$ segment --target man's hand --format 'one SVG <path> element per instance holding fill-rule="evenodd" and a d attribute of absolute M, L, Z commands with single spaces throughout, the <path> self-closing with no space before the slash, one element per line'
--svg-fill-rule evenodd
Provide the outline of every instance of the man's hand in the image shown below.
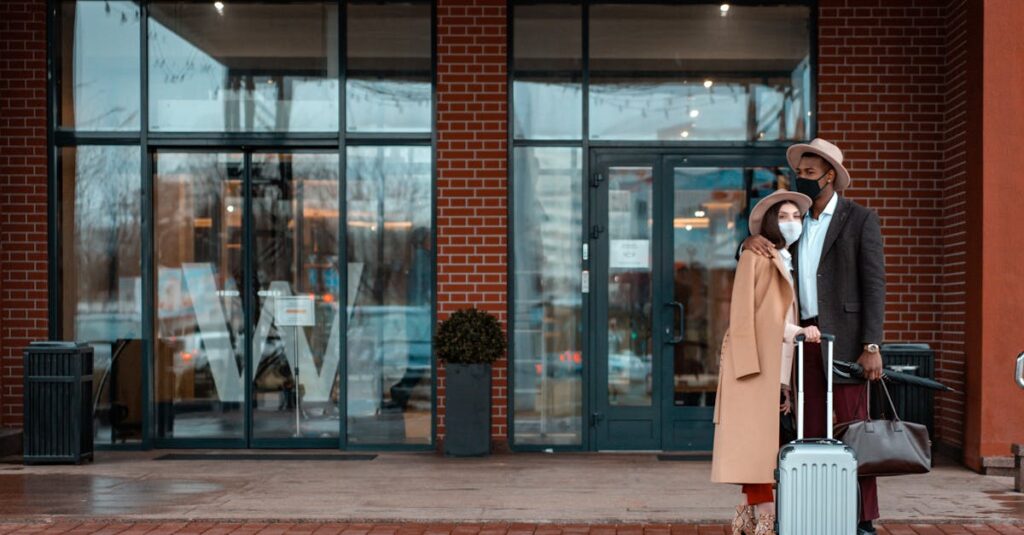
<path fill-rule="evenodd" d="M 773 258 L 776 252 L 776 249 L 773 243 L 761 235 L 756 235 L 747 237 L 742 244 L 742 249 L 752 251 L 755 253 L 768 258 Z"/>
<path fill-rule="evenodd" d="M 870 352 L 866 350 L 862 352 L 857 362 L 863 367 L 864 375 L 867 380 L 874 381 L 881 379 L 883 371 L 883 363 L 880 352 Z"/>

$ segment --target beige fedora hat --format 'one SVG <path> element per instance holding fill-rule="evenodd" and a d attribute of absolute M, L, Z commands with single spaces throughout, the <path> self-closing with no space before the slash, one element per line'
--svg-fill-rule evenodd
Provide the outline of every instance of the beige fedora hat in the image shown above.
<path fill-rule="evenodd" d="M 812 204 L 812 200 L 807 195 L 794 191 L 778 190 L 759 201 L 754 207 L 751 212 L 748 223 L 750 234 L 755 236 L 760 234 L 762 222 L 767 211 L 774 205 L 784 202 L 792 202 L 796 204 L 802 214 L 806 213 L 810 208 Z"/>
<path fill-rule="evenodd" d="M 843 152 L 835 145 L 820 138 L 815 138 L 809 143 L 792 145 L 787 150 L 787 159 L 790 166 L 795 170 L 802 156 L 811 153 L 819 156 L 832 165 L 836 172 L 835 191 L 842 192 L 850 185 L 851 181 L 849 173 L 843 164 Z"/>

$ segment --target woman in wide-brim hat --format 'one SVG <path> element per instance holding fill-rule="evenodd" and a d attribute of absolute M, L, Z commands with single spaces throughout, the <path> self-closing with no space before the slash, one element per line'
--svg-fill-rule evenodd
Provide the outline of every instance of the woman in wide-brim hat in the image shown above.
<path fill-rule="evenodd" d="M 764 535 L 774 533 L 774 512 L 772 486 L 779 448 L 779 412 L 787 413 L 792 409 L 789 388 L 792 366 L 792 341 L 799 334 L 804 334 L 808 341 L 817 341 L 820 335 L 814 327 L 800 328 L 792 279 L 792 258 L 787 248 L 797 241 L 802 231 L 802 218 L 813 202 L 809 197 L 798 192 L 778 191 L 763 199 L 753 208 L 749 220 L 750 234 L 762 236 L 774 244 L 778 253 L 772 259 L 749 251 L 741 253 L 733 285 L 729 328 L 722 343 L 720 375 L 714 415 L 715 431 L 711 479 L 715 482 L 740 484 L 746 499 L 738 507 L 733 523 L 733 534 Z"/>

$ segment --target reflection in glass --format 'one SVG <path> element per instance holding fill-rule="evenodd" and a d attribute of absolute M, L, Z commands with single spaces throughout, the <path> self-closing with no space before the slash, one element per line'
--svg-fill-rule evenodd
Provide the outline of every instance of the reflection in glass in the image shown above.
<path fill-rule="evenodd" d="M 61 71 L 59 80 L 61 101 L 60 126 L 79 130 L 120 131 L 138 130 L 140 126 L 140 9 L 136 2 L 122 1 L 93 2 L 63 0 L 60 5 L 60 39 Z"/>
<path fill-rule="evenodd" d="M 348 148 L 346 177 L 348 285 L 349 298 L 347 339 L 348 385 L 348 444 L 427 444 L 431 443 L 433 275 L 434 270 L 430 147 L 373 146 Z"/>
<path fill-rule="evenodd" d="M 431 90 L 431 16 L 429 3 L 397 4 L 350 3 L 346 14 L 347 20 L 346 126 L 349 132 L 430 132 L 432 123 Z"/>
<path fill-rule="evenodd" d="M 304 132 L 336 131 L 338 127 L 339 57 L 337 5 L 333 2 L 293 2 L 283 5 L 227 1 L 219 10 L 213 3 L 153 2 L 149 4 L 149 61 L 150 123 L 153 131 Z"/>
<path fill-rule="evenodd" d="M 612 406 L 649 406 L 652 401 L 653 329 L 652 316 L 653 289 L 651 261 L 653 257 L 652 218 L 653 175 L 651 167 L 610 167 L 608 173 L 608 273 L 607 290 L 608 310 L 607 315 L 608 403 Z"/>
<path fill-rule="evenodd" d="M 591 8 L 590 29 L 590 138 L 597 139 L 660 140 L 730 140 L 763 141 L 802 139 L 810 135 L 809 7 L 803 6 L 733 6 L 724 17 L 718 5 L 646 5 L 600 4 Z"/>
<path fill-rule="evenodd" d="M 516 139 L 580 139 L 582 130 L 582 9 L 580 5 L 516 5 L 513 9 L 514 23 L 513 82 L 514 135 Z"/>
<path fill-rule="evenodd" d="M 515 139 L 580 139 L 582 130 L 582 85 L 577 81 L 567 81 L 541 78 L 529 80 L 518 77 L 513 85 Z"/>
<path fill-rule="evenodd" d="M 582 346 L 581 251 L 579 245 L 582 241 L 582 151 L 578 148 L 516 148 L 515 153 L 514 225 L 517 237 L 514 242 L 515 290 L 514 421 L 514 436 L 517 444 L 578 445 L 582 443 Z"/>
<path fill-rule="evenodd" d="M 158 152 L 155 157 L 155 190 L 156 314 L 157 318 L 154 381 L 158 438 L 244 438 L 244 385 L 243 378 L 244 334 L 242 241 L 243 201 L 243 160 L 240 154 Z"/>
<path fill-rule="evenodd" d="M 339 160 L 337 152 L 323 154 L 311 153 L 254 154 L 252 158 L 253 270 L 258 291 L 253 322 L 253 435 L 257 438 L 302 436 L 309 437 L 337 437 L 340 429 L 338 370 L 340 350 L 339 254 Z M 309 309 L 299 312 L 288 298 L 299 297 L 310 300 Z"/>
<path fill-rule="evenodd" d="M 62 270 L 62 320 L 64 337 L 94 347 L 94 423 L 95 441 L 102 444 L 140 440 L 142 436 L 142 345 L 141 234 L 141 152 L 139 147 L 119 146 L 84 146 L 75 148 L 63 148 L 60 153 L 62 198 L 61 206 L 62 264 L 73 268 Z"/>
<path fill-rule="evenodd" d="M 733 279 L 736 266 L 735 253 L 740 241 L 748 235 L 746 224 L 747 214 L 746 181 L 752 184 L 751 206 L 762 196 L 769 194 L 779 182 L 777 177 L 784 174 L 781 169 L 703 168 L 674 168 L 674 190 L 673 226 L 674 270 L 674 299 L 684 305 L 685 315 L 683 341 L 674 346 L 674 387 L 673 402 L 675 406 L 710 407 L 714 405 L 718 379 L 721 341 L 728 326 Z"/>

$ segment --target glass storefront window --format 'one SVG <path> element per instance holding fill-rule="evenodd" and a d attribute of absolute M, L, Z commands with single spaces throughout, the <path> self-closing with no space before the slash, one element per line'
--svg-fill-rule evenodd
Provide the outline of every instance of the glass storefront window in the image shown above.
<path fill-rule="evenodd" d="M 137 131 L 140 127 L 140 97 L 141 93 L 140 58 L 140 9 L 136 2 L 124 1 L 93 2 L 64 0 L 60 5 L 59 21 L 61 66 L 60 85 L 60 126 L 85 131 Z"/>
<path fill-rule="evenodd" d="M 513 60 L 514 78 L 513 87 L 514 135 L 516 139 L 580 139 L 582 130 L 582 7 L 578 5 L 522 5 L 514 7 L 514 42 Z"/>
<path fill-rule="evenodd" d="M 580 278 L 583 207 L 582 149 L 576 148 L 524 148 L 514 150 L 514 221 L 515 331 L 513 423 L 516 445 L 578 445 L 582 443 L 582 426 L 583 314 Z"/>
<path fill-rule="evenodd" d="M 179 2 L 154 2 L 149 5 L 149 105 L 151 130 L 161 132 L 201 131 L 206 132 L 329 132 L 338 130 L 339 60 L 338 10 L 335 2 L 292 2 L 281 5 L 245 2 L 197 3 Z"/>
<path fill-rule="evenodd" d="M 349 3 L 347 14 L 346 127 L 349 132 L 371 133 L 388 132 L 430 132 L 432 123 L 431 66 L 431 16 L 429 3 L 397 4 L 377 4 Z"/>
<path fill-rule="evenodd" d="M 724 16 L 719 5 L 648 5 L 602 4 L 592 6 L 590 21 L 590 138 L 597 140 L 674 140 L 771 141 L 803 139 L 809 135 L 810 78 L 809 59 L 809 8 L 805 6 L 732 6 Z"/>
<path fill-rule="evenodd" d="M 434 259 L 432 234 L 431 147 L 368 146 L 348 148 L 346 177 L 348 286 L 347 364 L 348 444 L 429 444 L 431 440 L 433 281 Z"/>
<path fill-rule="evenodd" d="M 243 308 L 243 222 L 244 218 L 243 159 L 242 154 L 195 152 L 158 152 L 155 157 L 154 200 L 155 216 L 156 292 L 156 347 L 154 365 L 154 395 L 158 438 L 243 438 L 245 413 L 243 372 L 245 316 Z"/>
<path fill-rule="evenodd" d="M 142 436 L 142 361 L 141 208 L 142 202 L 141 149 L 133 146 L 82 146 L 60 150 L 62 198 L 61 210 L 62 264 L 74 268 L 62 270 L 63 305 L 62 310 L 63 337 L 94 347 L 94 394 L 95 441 L 102 444 L 139 441 Z"/>

